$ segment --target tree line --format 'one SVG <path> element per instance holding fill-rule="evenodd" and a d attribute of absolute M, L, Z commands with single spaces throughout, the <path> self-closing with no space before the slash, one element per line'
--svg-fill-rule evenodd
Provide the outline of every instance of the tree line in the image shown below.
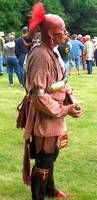
<path fill-rule="evenodd" d="M 90 34 L 93 36 L 97 36 L 97 0 L 52 0 L 41 0 L 41 1 L 44 5 L 46 14 L 49 13 L 57 14 L 61 16 L 64 20 L 68 31 L 71 34 L 75 33 Z M 17 35 L 20 34 L 22 27 L 27 25 L 32 8 L 32 7 L 35 2 L 35 0 L 0 0 L 0 31 L 4 31 L 6 33 L 13 31 L 16 31 Z"/>

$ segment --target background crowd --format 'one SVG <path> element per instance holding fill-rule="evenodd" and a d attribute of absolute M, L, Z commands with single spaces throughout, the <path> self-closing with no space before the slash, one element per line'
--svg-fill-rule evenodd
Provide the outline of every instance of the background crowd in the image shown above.
<path fill-rule="evenodd" d="M 16 38 L 15 32 L 10 33 L 6 36 L 5 37 L 4 32 L 0 32 L 0 76 L 4 74 L 4 66 L 6 66 L 6 68 L 8 75 L 9 84 L 12 86 L 14 85 L 13 78 L 14 73 L 16 73 L 20 86 L 24 86 L 24 80 L 25 62 L 26 56 L 28 52 L 30 47 L 32 46 L 41 39 L 41 35 L 40 32 L 36 33 L 37 34 L 33 37 L 35 38 L 29 39 L 28 36 L 29 31 L 28 27 L 23 27 L 22 32 L 20 37 Z M 92 75 L 93 67 L 93 66 L 97 66 L 97 37 L 93 37 L 93 38 L 89 35 L 82 36 L 81 34 L 73 34 L 71 35 L 66 31 L 67 38 L 66 36 L 64 42 L 55 49 L 59 57 L 61 63 L 65 71 L 65 75 L 67 76 L 71 74 L 72 68 L 72 67 L 76 67 L 77 74 L 80 75 L 80 70 L 82 67 L 84 71 L 85 70 L 88 75 Z"/>

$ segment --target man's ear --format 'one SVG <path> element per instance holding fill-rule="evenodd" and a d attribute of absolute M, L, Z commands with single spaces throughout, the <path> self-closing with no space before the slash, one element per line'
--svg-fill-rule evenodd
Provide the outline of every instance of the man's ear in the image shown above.
<path fill-rule="evenodd" d="M 51 29 L 49 30 L 48 31 L 48 35 L 52 40 L 53 38 L 53 30 Z"/>

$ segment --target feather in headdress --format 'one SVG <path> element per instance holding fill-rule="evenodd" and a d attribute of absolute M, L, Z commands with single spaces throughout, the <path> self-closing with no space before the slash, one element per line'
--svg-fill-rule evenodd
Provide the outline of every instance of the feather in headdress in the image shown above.
<path fill-rule="evenodd" d="M 45 16 L 45 13 L 43 5 L 39 0 L 37 3 L 36 2 L 32 10 L 31 16 L 29 22 L 29 28 L 30 32 L 34 33 L 32 32 L 36 30 L 35 29 L 39 26 L 37 25 L 40 25 L 43 20 Z"/>

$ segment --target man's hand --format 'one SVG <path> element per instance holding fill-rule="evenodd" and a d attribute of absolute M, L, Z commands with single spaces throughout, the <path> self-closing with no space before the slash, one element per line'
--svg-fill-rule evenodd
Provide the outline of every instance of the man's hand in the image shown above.
<path fill-rule="evenodd" d="M 73 117 L 80 117 L 82 115 L 82 111 L 79 104 L 76 103 L 74 104 L 69 105 L 68 114 Z"/>

